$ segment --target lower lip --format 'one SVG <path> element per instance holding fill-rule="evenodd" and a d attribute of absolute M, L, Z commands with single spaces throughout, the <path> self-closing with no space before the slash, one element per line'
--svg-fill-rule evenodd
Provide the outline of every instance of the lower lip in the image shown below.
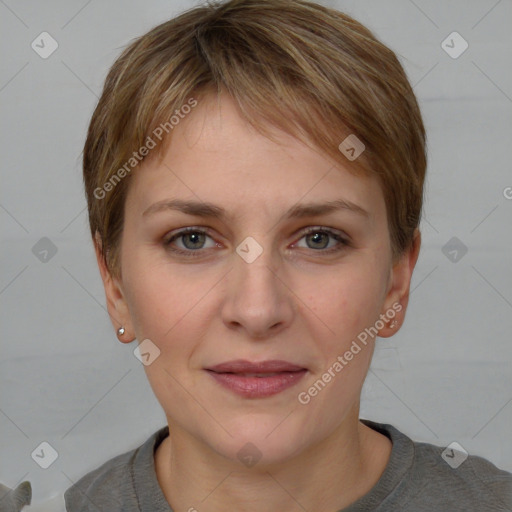
<path fill-rule="evenodd" d="M 265 377 L 245 377 L 240 374 L 228 373 L 217 373 L 207 369 L 208 372 L 217 382 L 239 395 L 248 398 L 261 398 L 271 396 L 281 392 L 299 382 L 308 370 L 304 370 L 292 372 L 282 372 L 276 375 Z"/>

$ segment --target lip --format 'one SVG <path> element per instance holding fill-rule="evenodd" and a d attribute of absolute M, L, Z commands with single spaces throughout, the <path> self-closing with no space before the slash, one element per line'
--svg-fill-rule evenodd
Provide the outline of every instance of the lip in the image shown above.
<path fill-rule="evenodd" d="M 216 365 L 205 369 L 219 384 L 237 394 L 246 398 L 263 398 L 277 394 L 285 390 L 298 383 L 308 371 L 306 368 L 281 360 L 271 360 L 259 362 L 252 362 L 244 360 L 235 360 Z M 246 374 L 266 374 L 270 375 L 261 377 Z"/>
<path fill-rule="evenodd" d="M 270 360 L 258 362 L 253 362 L 241 359 L 226 362 L 207 368 L 209 370 L 220 373 L 262 373 L 285 372 L 292 372 L 307 369 L 301 366 L 293 364 L 283 360 Z"/>

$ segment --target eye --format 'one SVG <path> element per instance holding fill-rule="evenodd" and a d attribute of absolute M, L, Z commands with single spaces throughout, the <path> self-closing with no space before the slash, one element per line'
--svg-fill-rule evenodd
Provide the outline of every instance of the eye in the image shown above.
<path fill-rule="evenodd" d="M 197 257 L 202 255 L 202 249 L 207 249 L 219 246 L 209 234 L 209 230 L 196 227 L 187 227 L 176 232 L 165 238 L 163 243 L 167 250 L 175 254 L 187 257 Z M 329 254 L 341 251 L 350 245 L 347 239 L 339 233 L 327 228 L 316 226 L 318 227 L 311 227 L 302 233 L 300 240 L 306 239 L 306 248 L 324 254 Z M 209 247 L 204 245 L 208 238 L 212 241 Z M 182 246 L 175 247 L 176 242 L 181 242 Z M 335 242 L 329 246 L 330 240 Z M 294 244 L 299 247 L 298 243 Z"/>
<path fill-rule="evenodd" d="M 208 234 L 208 230 L 206 230 L 194 227 L 189 227 L 179 231 L 164 240 L 164 244 L 168 250 L 174 253 L 186 256 L 197 256 L 193 253 L 198 253 L 200 249 L 209 248 L 204 246 L 206 238 L 213 240 Z M 172 245 L 177 240 L 181 240 L 184 248 L 177 248 Z M 216 246 L 215 241 L 210 247 Z"/>
<path fill-rule="evenodd" d="M 304 232 L 300 240 L 304 239 L 306 240 L 307 248 L 326 253 L 331 253 L 340 251 L 349 245 L 348 240 L 343 236 L 337 232 L 334 231 L 327 228 L 319 227 L 311 227 Z M 329 238 L 333 239 L 335 243 L 329 247 Z"/>

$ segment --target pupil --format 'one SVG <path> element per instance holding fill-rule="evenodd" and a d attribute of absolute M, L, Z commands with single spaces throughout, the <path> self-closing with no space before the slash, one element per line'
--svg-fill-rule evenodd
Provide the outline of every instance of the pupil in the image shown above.
<path fill-rule="evenodd" d="M 319 242 L 319 238 L 321 238 L 325 236 L 325 233 L 314 233 L 316 234 L 312 235 L 313 241 L 313 243 L 317 243 Z"/>
<path fill-rule="evenodd" d="M 195 245 L 201 242 L 201 238 L 203 235 L 199 233 L 190 233 L 192 234 L 187 234 L 185 237 L 185 241 L 188 238 L 192 239 L 192 248 L 196 248 Z M 188 244 L 185 243 L 185 244 L 188 248 Z"/>

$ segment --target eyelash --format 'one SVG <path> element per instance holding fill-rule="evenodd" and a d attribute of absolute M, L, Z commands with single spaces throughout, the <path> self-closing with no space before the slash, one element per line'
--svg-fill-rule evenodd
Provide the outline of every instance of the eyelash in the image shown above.
<path fill-rule="evenodd" d="M 193 227 L 188 227 L 179 231 L 166 240 L 164 240 L 164 244 L 167 249 L 177 255 L 188 257 L 197 257 L 201 256 L 202 249 L 188 250 L 179 249 L 171 247 L 173 241 L 191 233 L 197 233 L 209 236 L 210 231 L 211 230 Z M 340 243 L 333 248 L 324 250 L 320 249 L 316 250 L 311 248 L 312 251 L 323 253 L 324 255 L 336 253 L 350 246 L 349 241 L 337 233 L 327 228 L 317 226 L 315 227 L 311 227 L 302 232 L 300 240 L 306 236 L 315 233 L 323 233 L 329 235 Z"/>

